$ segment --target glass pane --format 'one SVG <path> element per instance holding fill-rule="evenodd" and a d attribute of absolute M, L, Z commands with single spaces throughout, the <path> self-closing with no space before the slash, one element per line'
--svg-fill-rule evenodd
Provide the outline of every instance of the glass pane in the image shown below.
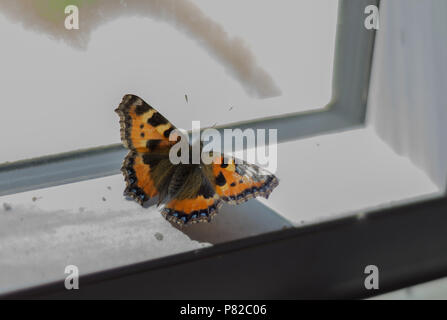
<path fill-rule="evenodd" d="M 138 94 L 179 127 L 190 129 L 192 120 L 200 120 L 203 126 L 219 125 L 300 111 L 306 111 L 321 108 L 330 100 L 337 11 L 337 1 L 330 0 L 274 1 L 269 0 L 223 1 L 211 0 L 177 1 L 175 8 L 172 1 L 71 1 L 79 7 L 79 30 L 67 30 L 64 25 L 64 1 L 41 0 L 0 3 L 0 37 L 2 41 L 2 58 L 0 62 L 0 85 L 2 89 L 2 116 L 0 120 L 0 143 L 5 151 L 0 154 L 0 163 L 78 149 L 120 142 L 118 118 L 113 111 L 125 93 Z"/>

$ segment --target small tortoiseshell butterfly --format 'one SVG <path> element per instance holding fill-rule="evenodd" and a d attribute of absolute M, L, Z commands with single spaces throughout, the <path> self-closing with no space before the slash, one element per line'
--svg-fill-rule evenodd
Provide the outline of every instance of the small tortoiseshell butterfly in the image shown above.
<path fill-rule="evenodd" d="M 278 184 L 278 179 L 272 174 L 258 166 L 241 161 L 236 163 L 234 158 L 220 155 L 213 153 L 208 155 L 215 157 L 211 164 L 172 164 L 169 158 L 169 150 L 178 141 L 169 141 L 169 135 L 176 128 L 156 110 L 140 98 L 134 95 L 125 95 L 119 107 L 115 111 L 120 115 L 121 139 L 126 148 L 130 150 L 124 161 L 121 169 L 127 185 L 124 194 L 134 199 L 141 205 L 152 197 L 159 196 L 158 203 L 166 202 L 161 214 L 169 221 L 182 225 L 200 222 L 210 222 L 217 212 L 223 201 L 232 204 L 239 204 L 258 196 L 268 197 L 271 192 Z"/>

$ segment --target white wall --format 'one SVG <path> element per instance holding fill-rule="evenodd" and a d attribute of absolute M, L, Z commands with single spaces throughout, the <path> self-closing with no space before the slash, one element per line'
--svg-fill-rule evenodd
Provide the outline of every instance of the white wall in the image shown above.
<path fill-rule="evenodd" d="M 388 143 L 395 151 L 404 156 L 408 156 L 415 164 L 424 170 L 439 187 L 445 190 L 447 171 L 447 23 L 445 18 L 447 11 L 447 0 L 382 0 L 380 6 L 380 29 L 377 33 L 368 108 L 368 124 L 376 130 L 378 135 Z"/>

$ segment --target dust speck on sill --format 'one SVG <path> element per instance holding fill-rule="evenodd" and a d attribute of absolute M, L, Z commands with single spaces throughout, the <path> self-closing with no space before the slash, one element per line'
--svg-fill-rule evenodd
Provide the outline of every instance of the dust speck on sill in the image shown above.
<path fill-rule="evenodd" d="M 163 234 L 162 234 L 158 232 L 154 234 L 154 237 L 158 240 L 160 241 L 163 240 L 164 237 Z"/>

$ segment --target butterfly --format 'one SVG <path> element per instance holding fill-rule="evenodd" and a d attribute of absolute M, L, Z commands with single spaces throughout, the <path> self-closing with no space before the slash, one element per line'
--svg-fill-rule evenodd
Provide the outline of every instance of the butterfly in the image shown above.
<path fill-rule="evenodd" d="M 169 221 L 181 226 L 201 222 L 210 222 L 224 202 L 231 204 L 239 204 L 255 197 L 262 196 L 267 198 L 279 182 L 275 176 L 266 170 L 244 161 L 238 161 L 234 158 L 216 153 L 209 154 L 213 160 L 210 164 L 201 163 L 197 164 L 173 164 L 169 157 L 169 151 L 179 140 L 170 141 L 169 137 L 172 131 L 176 129 L 169 121 L 154 108 L 137 96 L 128 94 L 123 97 L 122 101 L 116 110 L 120 118 L 120 129 L 121 139 L 124 145 L 129 151 L 123 162 L 121 170 L 124 176 L 126 184 L 124 195 L 132 198 L 142 205 L 151 198 L 158 197 L 158 205 L 165 203 L 161 213 Z"/>

